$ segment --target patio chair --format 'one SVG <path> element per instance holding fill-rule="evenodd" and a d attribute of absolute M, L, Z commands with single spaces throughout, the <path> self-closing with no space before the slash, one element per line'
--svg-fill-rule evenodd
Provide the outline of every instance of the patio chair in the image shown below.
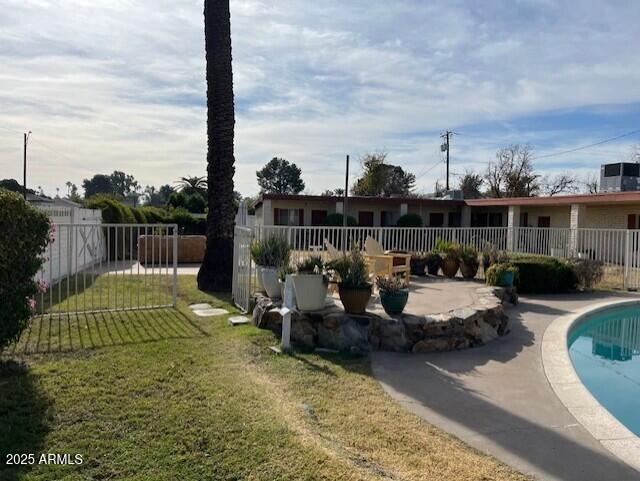
<path fill-rule="evenodd" d="M 399 274 L 403 275 L 408 286 L 410 278 L 411 265 L 410 267 L 411 254 L 396 253 L 389 251 L 385 251 L 383 247 L 372 237 L 368 236 L 365 242 L 365 257 L 369 265 L 370 270 L 375 270 L 378 276 L 391 276 Z"/>

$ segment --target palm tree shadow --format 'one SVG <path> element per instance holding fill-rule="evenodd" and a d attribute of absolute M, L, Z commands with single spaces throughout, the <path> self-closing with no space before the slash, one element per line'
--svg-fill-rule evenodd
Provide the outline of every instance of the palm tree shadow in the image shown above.
<path fill-rule="evenodd" d="M 41 452 L 44 446 L 44 440 L 49 430 L 47 420 L 50 414 L 52 403 L 38 386 L 35 378 L 24 363 L 10 359 L 0 361 L 0 383 L 2 394 L 0 398 L 0 452 L 3 457 L 0 467 L 0 479 L 13 480 L 19 479 L 31 469 L 29 465 L 8 465 L 5 456 L 9 453 L 31 453 L 35 454 Z"/>

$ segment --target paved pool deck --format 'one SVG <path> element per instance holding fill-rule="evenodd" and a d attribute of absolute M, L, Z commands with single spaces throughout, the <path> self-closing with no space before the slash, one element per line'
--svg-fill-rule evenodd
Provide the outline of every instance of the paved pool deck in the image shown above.
<path fill-rule="evenodd" d="M 550 385 L 544 371 L 541 354 L 542 339 L 546 328 L 556 319 L 608 300 L 627 299 L 639 296 L 620 293 L 583 293 L 564 296 L 543 296 L 521 299 L 520 305 L 508 308 L 511 330 L 508 335 L 480 348 L 440 354 L 401 354 L 382 352 L 374 353 L 372 360 L 374 374 L 388 393 L 409 410 L 431 423 L 456 436 L 468 444 L 503 461 L 524 473 L 544 481 L 627 481 L 640 480 L 640 473 L 622 462 L 602 446 L 572 415 L 557 397 Z M 455 285 L 447 295 L 455 297 Z"/>

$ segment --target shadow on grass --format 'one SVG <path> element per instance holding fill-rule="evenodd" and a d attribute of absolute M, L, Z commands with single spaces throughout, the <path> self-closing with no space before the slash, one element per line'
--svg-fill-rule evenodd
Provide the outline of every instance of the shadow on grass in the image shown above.
<path fill-rule="evenodd" d="M 30 469 L 30 465 L 7 465 L 6 454 L 11 453 L 19 454 L 32 453 L 37 457 L 44 446 L 44 439 L 48 431 L 47 421 L 51 403 L 39 389 L 35 381 L 35 377 L 30 373 L 26 365 L 12 360 L 0 361 L 0 428 L 0 454 L 2 458 L 0 465 L 0 480 L 17 480 Z"/>
<path fill-rule="evenodd" d="M 66 314 L 59 316 L 42 316 L 34 319 L 17 344 L 7 351 L 9 355 L 19 355 L 41 353 L 70 352 L 80 350 L 146 343 L 175 339 L 190 339 L 206 337 L 209 335 L 183 313 L 174 309 L 158 309 L 160 310 L 125 311 L 79 314 Z"/>

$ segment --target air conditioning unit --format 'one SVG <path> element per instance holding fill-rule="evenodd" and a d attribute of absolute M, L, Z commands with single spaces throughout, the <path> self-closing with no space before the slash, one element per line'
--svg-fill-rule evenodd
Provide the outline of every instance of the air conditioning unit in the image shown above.
<path fill-rule="evenodd" d="M 600 189 L 601 192 L 613 192 L 636 191 L 640 190 L 639 180 L 640 178 L 640 164 L 627 162 L 607 164 L 601 166 Z"/>

